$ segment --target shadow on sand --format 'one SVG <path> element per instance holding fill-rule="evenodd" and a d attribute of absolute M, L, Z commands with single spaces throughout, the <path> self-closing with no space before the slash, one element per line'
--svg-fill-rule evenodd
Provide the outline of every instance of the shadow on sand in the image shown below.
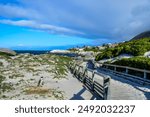
<path fill-rule="evenodd" d="M 74 94 L 72 98 L 69 99 L 72 100 L 84 100 L 86 99 L 82 96 L 85 92 L 86 90 L 90 91 L 84 86 L 83 87 L 78 93 Z M 90 100 L 102 100 L 102 98 L 96 94 L 92 92 L 90 93 L 93 95 Z"/>

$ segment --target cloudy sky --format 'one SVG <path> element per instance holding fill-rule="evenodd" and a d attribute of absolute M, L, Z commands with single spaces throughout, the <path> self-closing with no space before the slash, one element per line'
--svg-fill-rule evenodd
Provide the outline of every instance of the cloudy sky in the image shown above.
<path fill-rule="evenodd" d="M 123 41 L 128 40 L 137 34 L 145 31 L 150 30 L 150 0 L 0 0 L 0 47 L 9 47 L 7 48 L 16 47 L 25 47 L 30 46 L 34 47 L 61 46 L 66 46 L 73 45 L 71 46 L 80 45 L 99 45 L 105 43 L 111 43 Z"/>

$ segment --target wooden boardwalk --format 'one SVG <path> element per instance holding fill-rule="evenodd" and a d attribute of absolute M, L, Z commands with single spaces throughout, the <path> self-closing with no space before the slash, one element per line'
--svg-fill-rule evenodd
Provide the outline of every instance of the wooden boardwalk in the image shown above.
<path fill-rule="evenodd" d="M 150 99 L 150 86 L 146 86 L 136 83 L 135 83 L 132 81 L 130 81 L 126 79 L 124 79 L 124 77 L 117 76 L 109 72 L 99 69 L 96 70 L 98 71 L 105 74 L 109 75 L 111 77 L 110 86 L 110 90 L 109 99 L 112 100 L 137 100 Z M 144 89 L 148 89 L 149 90 L 144 90 Z"/>
<path fill-rule="evenodd" d="M 110 77 L 107 75 L 102 74 L 86 67 L 86 68 L 83 67 L 76 63 L 70 63 L 69 68 L 71 72 L 74 76 L 75 77 L 81 82 L 94 94 L 100 95 L 98 96 L 105 100 L 107 99 L 109 88 L 110 81 Z"/>
<path fill-rule="evenodd" d="M 149 86 L 145 86 L 126 79 L 123 78 L 125 77 L 117 76 L 116 75 L 111 73 L 110 71 L 106 71 L 102 69 L 97 68 L 97 69 L 94 70 L 97 72 L 105 75 L 109 75 L 111 78 L 110 83 L 108 96 L 108 100 L 141 100 L 150 99 L 150 88 Z M 96 79 L 100 79 L 100 78 L 97 74 Z M 91 76 L 92 76 L 92 70 L 91 73 L 88 74 Z M 145 90 L 146 89 L 148 90 Z"/>

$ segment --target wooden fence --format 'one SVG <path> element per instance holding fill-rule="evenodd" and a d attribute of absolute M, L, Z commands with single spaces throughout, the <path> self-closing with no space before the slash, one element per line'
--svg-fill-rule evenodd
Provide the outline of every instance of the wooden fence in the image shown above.
<path fill-rule="evenodd" d="M 72 74 L 79 80 L 87 87 L 89 88 L 89 90 L 93 92 L 98 94 L 101 98 L 105 100 L 108 99 L 109 92 L 110 80 L 110 76 L 105 75 L 95 71 L 96 70 L 87 69 L 89 68 L 84 68 L 84 67 L 74 63 L 70 63 L 69 66 L 69 68 Z"/>
<path fill-rule="evenodd" d="M 109 71 L 116 74 L 116 75 L 120 75 L 126 78 L 131 80 L 136 81 L 139 83 L 144 85 L 145 84 L 150 84 L 150 71 L 146 70 L 140 69 L 135 68 L 126 66 L 115 65 L 109 64 L 104 64 L 96 62 L 94 63 L 96 68 L 101 68 L 107 71 Z"/>

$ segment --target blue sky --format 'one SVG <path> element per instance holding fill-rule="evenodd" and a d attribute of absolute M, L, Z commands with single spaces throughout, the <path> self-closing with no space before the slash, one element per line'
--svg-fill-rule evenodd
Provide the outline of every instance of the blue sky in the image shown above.
<path fill-rule="evenodd" d="M 1 33 L 0 34 L 0 41 L 1 47 L 10 47 L 15 48 L 17 46 L 21 48 L 26 47 L 30 47 L 32 46 L 37 48 L 38 46 L 41 47 L 56 46 L 64 46 L 73 45 L 71 46 L 86 44 L 91 44 L 88 42 L 92 42 L 94 40 L 90 40 L 82 37 L 69 36 L 65 35 L 54 34 L 50 34 L 44 31 L 36 30 L 25 28 L 20 27 L 16 26 L 12 26 L 5 24 L 0 24 L 0 32 L 3 32 Z"/>
<path fill-rule="evenodd" d="M 131 39 L 135 35 L 144 31 L 150 30 L 150 0 L 123 0 L 125 1 L 117 0 L 57 0 L 0 0 L 0 47 L 14 48 L 41 47 L 61 46 L 92 45 L 99 45 L 105 43 L 113 43 L 127 40 Z"/>

